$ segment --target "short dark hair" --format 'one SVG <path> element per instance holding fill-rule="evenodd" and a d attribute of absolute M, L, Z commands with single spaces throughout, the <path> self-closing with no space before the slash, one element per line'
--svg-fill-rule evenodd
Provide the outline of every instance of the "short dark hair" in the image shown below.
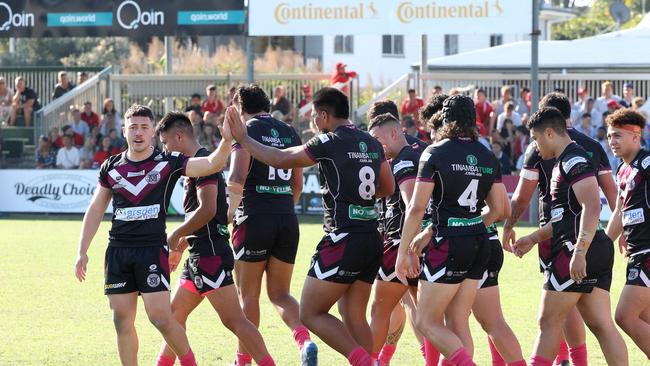
<path fill-rule="evenodd" d="M 485 94 L 483 95 L 486 95 L 486 93 L 485 89 L 481 88 L 478 88 L 476 91 L 477 95 L 479 93 Z"/>
<path fill-rule="evenodd" d="M 392 123 L 399 124 L 399 121 L 390 113 L 385 113 L 374 117 L 370 122 L 369 127 L 368 125 L 368 130 L 371 130 L 376 127 L 379 127 L 385 124 Z"/>
<path fill-rule="evenodd" d="M 559 134 L 566 134 L 566 122 L 564 116 L 557 108 L 546 106 L 547 107 L 542 107 L 531 116 L 526 127 L 530 130 L 543 130 L 549 127 Z"/>
<path fill-rule="evenodd" d="M 444 94 L 438 94 L 433 96 L 424 107 L 420 109 L 419 114 L 421 121 L 429 121 L 432 116 L 442 109 L 444 100 L 448 98 L 448 95 Z"/>
<path fill-rule="evenodd" d="M 197 98 L 201 99 L 201 95 L 197 93 L 194 93 L 191 95 L 191 99 Z"/>
<path fill-rule="evenodd" d="M 521 92 L 530 92 L 530 89 L 527 87 L 523 87 L 521 90 Z"/>
<path fill-rule="evenodd" d="M 194 137 L 193 127 L 190 120 L 185 113 L 178 111 L 171 111 L 164 115 L 158 124 L 157 129 L 158 133 L 166 132 L 166 133 L 173 129 L 178 129 L 186 135 L 190 137 Z"/>
<path fill-rule="evenodd" d="M 518 131 L 524 135 L 528 135 L 529 132 L 526 126 L 520 125 L 515 128 L 515 131 Z"/>
<path fill-rule="evenodd" d="M 581 117 L 582 118 L 592 118 L 591 114 L 589 113 L 583 113 Z"/>
<path fill-rule="evenodd" d="M 545 95 L 540 102 L 539 105 L 540 108 L 547 107 L 553 107 L 560 111 L 565 120 L 571 118 L 571 112 L 572 110 L 571 103 L 567 97 L 563 94 L 558 92 L 552 92 Z"/>
<path fill-rule="evenodd" d="M 409 115 L 406 115 L 402 117 L 402 120 L 407 128 L 410 128 L 415 126 L 415 122 L 413 118 Z"/>
<path fill-rule="evenodd" d="M 268 96 L 261 87 L 255 84 L 251 84 L 247 86 L 242 86 L 237 89 L 235 96 L 236 103 L 240 104 L 243 111 L 251 115 L 263 112 L 270 112 L 270 101 Z"/>
<path fill-rule="evenodd" d="M 411 93 L 416 93 L 416 90 L 412 88 L 408 89 L 408 91 L 409 95 Z"/>
<path fill-rule="evenodd" d="M 605 121 L 608 126 L 613 127 L 617 127 L 625 125 L 632 125 L 639 126 L 643 130 L 646 126 L 646 120 L 644 116 L 638 112 L 634 110 L 625 108 L 626 109 L 620 109 L 609 115 L 607 117 Z"/>
<path fill-rule="evenodd" d="M 399 113 L 397 105 L 393 101 L 389 99 L 384 99 L 373 102 L 366 114 L 366 116 L 369 121 L 378 116 L 383 114 L 388 113 L 392 114 L 396 119 L 399 119 Z"/>
<path fill-rule="evenodd" d="M 348 97 L 343 92 L 338 89 L 330 87 L 325 87 L 316 92 L 313 98 L 313 107 L 318 111 L 325 111 L 336 118 L 345 119 L 349 118 L 349 104 Z"/>
<path fill-rule="evenodd" d="M 150 118 L 153 123 L 154 119 L 154 115 L 152 111 L 149 107 L 142 105 L 136 104 L 132 104 L 126 111 L 124 116 L 125 120 L 130 118 L 133 117 L 146 117 Z"/>

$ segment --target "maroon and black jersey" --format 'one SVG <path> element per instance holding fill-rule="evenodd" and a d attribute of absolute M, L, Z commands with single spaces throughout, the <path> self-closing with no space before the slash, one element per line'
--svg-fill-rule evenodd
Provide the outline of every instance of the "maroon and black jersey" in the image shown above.
<path fill-rule="evenodd" d="M 524 166 L 521 174 L 524 178 L 531 177 L 538 181 L 539 199 L 539 213 L 540 227 L 549 222 L 551 218 L 551 207 L 550 180 L 555 163 L 555 159 L 543 160 L 540 155 L 535 142 L 533 141 L 529 145 L 525 153 Z M 612 170 L 606 153 L 600 143 L 576 130 L 570 127 L 567 132 L 570 138 L 584 149 L 595 170 L 600 174 L 609 174 Z M 536 175 L 530 176 L 531 172 Z"/>
<path fill-rule="evenodd" d="M 248 175 L 246 179 L 240 209 L 242 215 L 259 214 L 295 214 L 292 192 L 290 185 L 290 180 L 292 173 L 292 169 L 277 169 L 251 158 Z M 248 134 L 251 138 L 264 145 L 282 149 L 301 145 L 301 140 L 293 128 L 284 122 L 277 120 L 266 114 L 260 114 L 247 122 L 247 128 Z M 233 149 L 242 148 L 235 143 Z"/>
<path fill-rule="evenodd" d="M 421 154 L 414 149 L 410 145 L 404 147 L 399 153 L 391 162 L 391 167 L 393 175 L 395 179 L 395 191 L 390 197 L 382 198 L 380 206 L 380 219 L 382 223 L 384 237 L 389 240 L 392 239 L 397 240 L 401 238 L 401 234 L 406 211 L 406 204 L 403 202 L 399 185 L 403 182 L 410 179 L 415 179 L 417 175 L 419 160 Z"/>
<path fill-rule="evenodd" d="M 586 151 L 576 143 L 572 141 L 556 160 L 553 171 L 550 184 L 550 190 L 552 202 L 551 211 L 551 221 L 553 229 L 553 237 L 552 252 L 557 253 L 565 243 L 573 247 L 576 243 L 579 230 L 582 211 L 582 207 L 575 196 L 572 186 L 576 183 L 586 178 L 593 177 L 596 175 L 596 171 Z"/>
<path fill-rule="evenodd" d="M 650 189 L 649 185 L 650 177 L 650 152 L 642 149 L 632 161 L 629 165 L 623 162 L 618 168 L 617 173 L 617 182 L 619 190 L 619 196 L 622 201 L 622 221 L 629 251 L 632 254 L 650 250 L 650 227 L 645 221 L 645 216 L 650 217 L 650 204 L 649 197 Z"/>
<path fill-rule="evenodd" d="M 417 179 L 418 181 L 433 182 L 435 186 L 432 195 L 432 222 L 435 236 L 461 236 L 487 233 L 481 217 L 481 211 L 485 204 L 485 200 L 494 183 L 501 181 L 500 165 L 494 155 L 479 142 L 466 139 L 445 139 L 427 148 L 421 156 Z"/>
<path fill-rule="evenodd" d="M 380 143 L 366 132 L 360 130 L 350 123 L 338 127 L 335 131 L 317 135 L 305 144 L 305 150 L 312 160 L 319 163 L 319 172 L 324 210 L 324 229 L 326 233 L 353 232 L 361 232 L 376 231 L 378 215 L 375 205 L 375 196 L 376 182 L 379 177 L 381 165 L 385 159 L 383 149 Z"/>
<path fill-rule="evenodd" d="M 228 205 L 226 199 L 226 191 L 223 173 L 219 172 L 205 177 L 191 178 L 186 178 L 184 185 L 184 208 L 186 215 L 198 209 L 199 205 L 197 188 L 208 185 L 217 185 L 217 208 L 215 216 L 204 226 L 187 236 L 189 247 L 189 254 L 194 254 L 208 256 L 214 256 L 219 255 L 223 244 L 227 244 L 229 236 L 227 218 Z M 203 157 L 211 155 L 205 148 L 201 148 L 196 152 L 195 157 Z"/>
<path fill-rule="evenodd" d="M 425 142 L 418 138 L 405 133 L 404 135 L 406 139 L 408 144 L 415 150 L 419 153 L 422 153 L 429 145 Z"/>
<path fill-rule="evenodd" d="M 126 247 L 161 246 L 166 244 L 166 227 L 165 223 L 167 210 L 173 189 L 177 181 L 185 172 L 185 168 L 188 158 L 177 152 L 166 153 L 154 150 L 150 158 L 137 162 L 128 160 L 125 152 L 110 157 L 102 164 L 99 174 L 99 183 L 104 187 L 112 191 L 112 201 L 113 207 L 112 226 L 109 232 L 109 246 Z"/>

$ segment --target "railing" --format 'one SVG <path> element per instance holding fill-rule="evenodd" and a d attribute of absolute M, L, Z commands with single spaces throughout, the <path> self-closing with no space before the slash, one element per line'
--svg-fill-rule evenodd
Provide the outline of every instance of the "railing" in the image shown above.
<path fill-rule="evenodd" d="M 71 106 L 77 106 L 81 107 L 87 100 L 92 103 L 94 111 L 101 113 L 104 99 L 108 97 L 109 93 L 108 77 L 114 70 L 113 66 L 109 66 L 92 76 L 87 81 L 48 104 L 40 110 L 35 113 L 34 141 L 37 141 L 39 135 L 47 135 L 49 131 L 52 127 L 60 128 L 70 122 L 69 114 Z"/>
<path fill-rule="evenodd" d="M 539 80 L 540 96 L 553 91 L 557 88 L 562 88 L 570 100 L 578 100 L 577 90 L 581 87 L 587 87 L 591 96 L 595 98 L 600 95 L 601 83 L 605 81 L 611 81 L 615 92 L 620 95 L 623 89 L 623 83 L 633 83 L 635 95 L 650 97 L 650 73 L 596 73 L 539 73 Z M 464 89 L 465 93 L 471 93 L 475 87 L 480 87 L 486 90 L 487 100 L 497 100 L 500 96 L 500 88 L 504 85 L 511 85 L 514 89 L 514 96 L 517 97 L 521 88 L 526 87 L 530 88 L 530 73 L 472 73 L 438 72 L 422 74 L 421 79 L 425 84 L 425 90 L 431 90 L 434 85 L 440 85 L 446 93 L 453 88 L 459 88 Z"/>
<path fill-rule="evenodd" d="M 410 72 L 399 77 L 398 79 L 382 90 L 374 94 L 374 96 L 367 102 L 356 109 L 356 117 L 357 121 L 364 121 L 366 113 L 375 101 L 387 98 L 392 100 L 399 105 L 406 95 L 410 84 L 414 81 L 416 75 Z"/>
<path fill-rule="evenodd" d="M 51 102 L 51 96 L 58 81 L 58 72 L 63 71 L 67 72 L 69 78 L 72 83 L 76 83 L 76 72 L 85 72 L 92 76 L 103 69 L 100 67 L 75 67 L 53 66 L 13 66 L 11 67 L 0 67 L 0 76 L 5 77 L 8 87 L 15 91 L 14 81 L 17 76 L 21 76 L 25 79 L 26 85 L 36 91 L 39 97 L 40 105 L 45 106 Z"/>

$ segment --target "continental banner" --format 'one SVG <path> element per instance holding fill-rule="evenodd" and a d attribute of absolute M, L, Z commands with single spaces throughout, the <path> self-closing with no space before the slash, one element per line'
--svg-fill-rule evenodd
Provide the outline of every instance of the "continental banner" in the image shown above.
<path fill-rule="evenodd" d="M 532 25 L 532 1 L 508 0 L 364 0 L 249 0 L 249 34 L 254 35 L 341 35 L 426 34 L 529 33 Z"/>

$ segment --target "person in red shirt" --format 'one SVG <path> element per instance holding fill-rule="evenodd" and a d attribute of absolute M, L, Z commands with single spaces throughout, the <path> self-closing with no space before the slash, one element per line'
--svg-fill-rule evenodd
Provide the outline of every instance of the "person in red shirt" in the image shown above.
<path fill-rule="evenodd" d="M 113 155 L 120 153 L 120 150 L 112 147 L 111 144 L 111 139 L 109 136 L 105 136 L 102 140 L 100 149 L 94 154 L 92 162 L 92 168 L 95 169 L 99 168 L 106 159 Z"/>
<path fill-rule="evenodd" d="M 83 109 L 83 113 L 81 113 L 81 120 L 85 121 L 87 124 L 90 130 L 92 130 L 95 126 L 99 126 L 100 122 L 100 120 L 99 115 L 92 110 L 92 102 L 88 101 L 84 103 Z"/>
<path fill-rule="evenodd" d="M 408 98 L 403 101 L 401 105 L 400 112 L 402 116 L 411 115 L 415 121 L 418 128 L 420 128 L 419 121 L 419 110 L 424 106 L 424 102 L 421 98 L 417 98 L 415 89 L 408 89 Z"/>
<path fill-rule="evenodd" d="M 203 121 L 207 122 L 212 121 L 216 121 L 217 117 L 223 112 L 224 108 L 223 104 L 219 98 L 217 98 L 215 85 L 209 85 L 206 89 L 207 100 L 206 98 L 201 105 L 201 111 L 203 114 Z"/>
<path fill-rule="evenodd" d="M 68 136 L 72 137 L 73 146 L 79 148 L 84 145 L 84 137 L 74 131 L 70 125 L 66 125 L 62 127 L 63 135 L 59 136 L 55 141 L 54 144 L 57 149 L 63 147 L 63 136 L 67 135 Z"/>
<path fill-rule="evenodd" d="M 491 130 L 492 121 L 493 117 L 493 109 L 490 103 L 486 101 L 486 93 L 484 89 L 480 88 L 475 90 L 474 99 L 476 114 L 476 122 L 480 135 L 486 138 L 488 134 L 488 130 Z"/>
<path fill-rule="evenodd" d="M 357 77 L 357 73 L 353 71 L 346 71 L 347 65 L 342 62 L 338 62 L 335 67 L 335 69 L 330 79 L 332 86 L 336 85 L 338 83 L 346 83 L 352 78 Z M 348 84 L 339 89 L 345 94 L 349 96 L 349 91 Z"/>

